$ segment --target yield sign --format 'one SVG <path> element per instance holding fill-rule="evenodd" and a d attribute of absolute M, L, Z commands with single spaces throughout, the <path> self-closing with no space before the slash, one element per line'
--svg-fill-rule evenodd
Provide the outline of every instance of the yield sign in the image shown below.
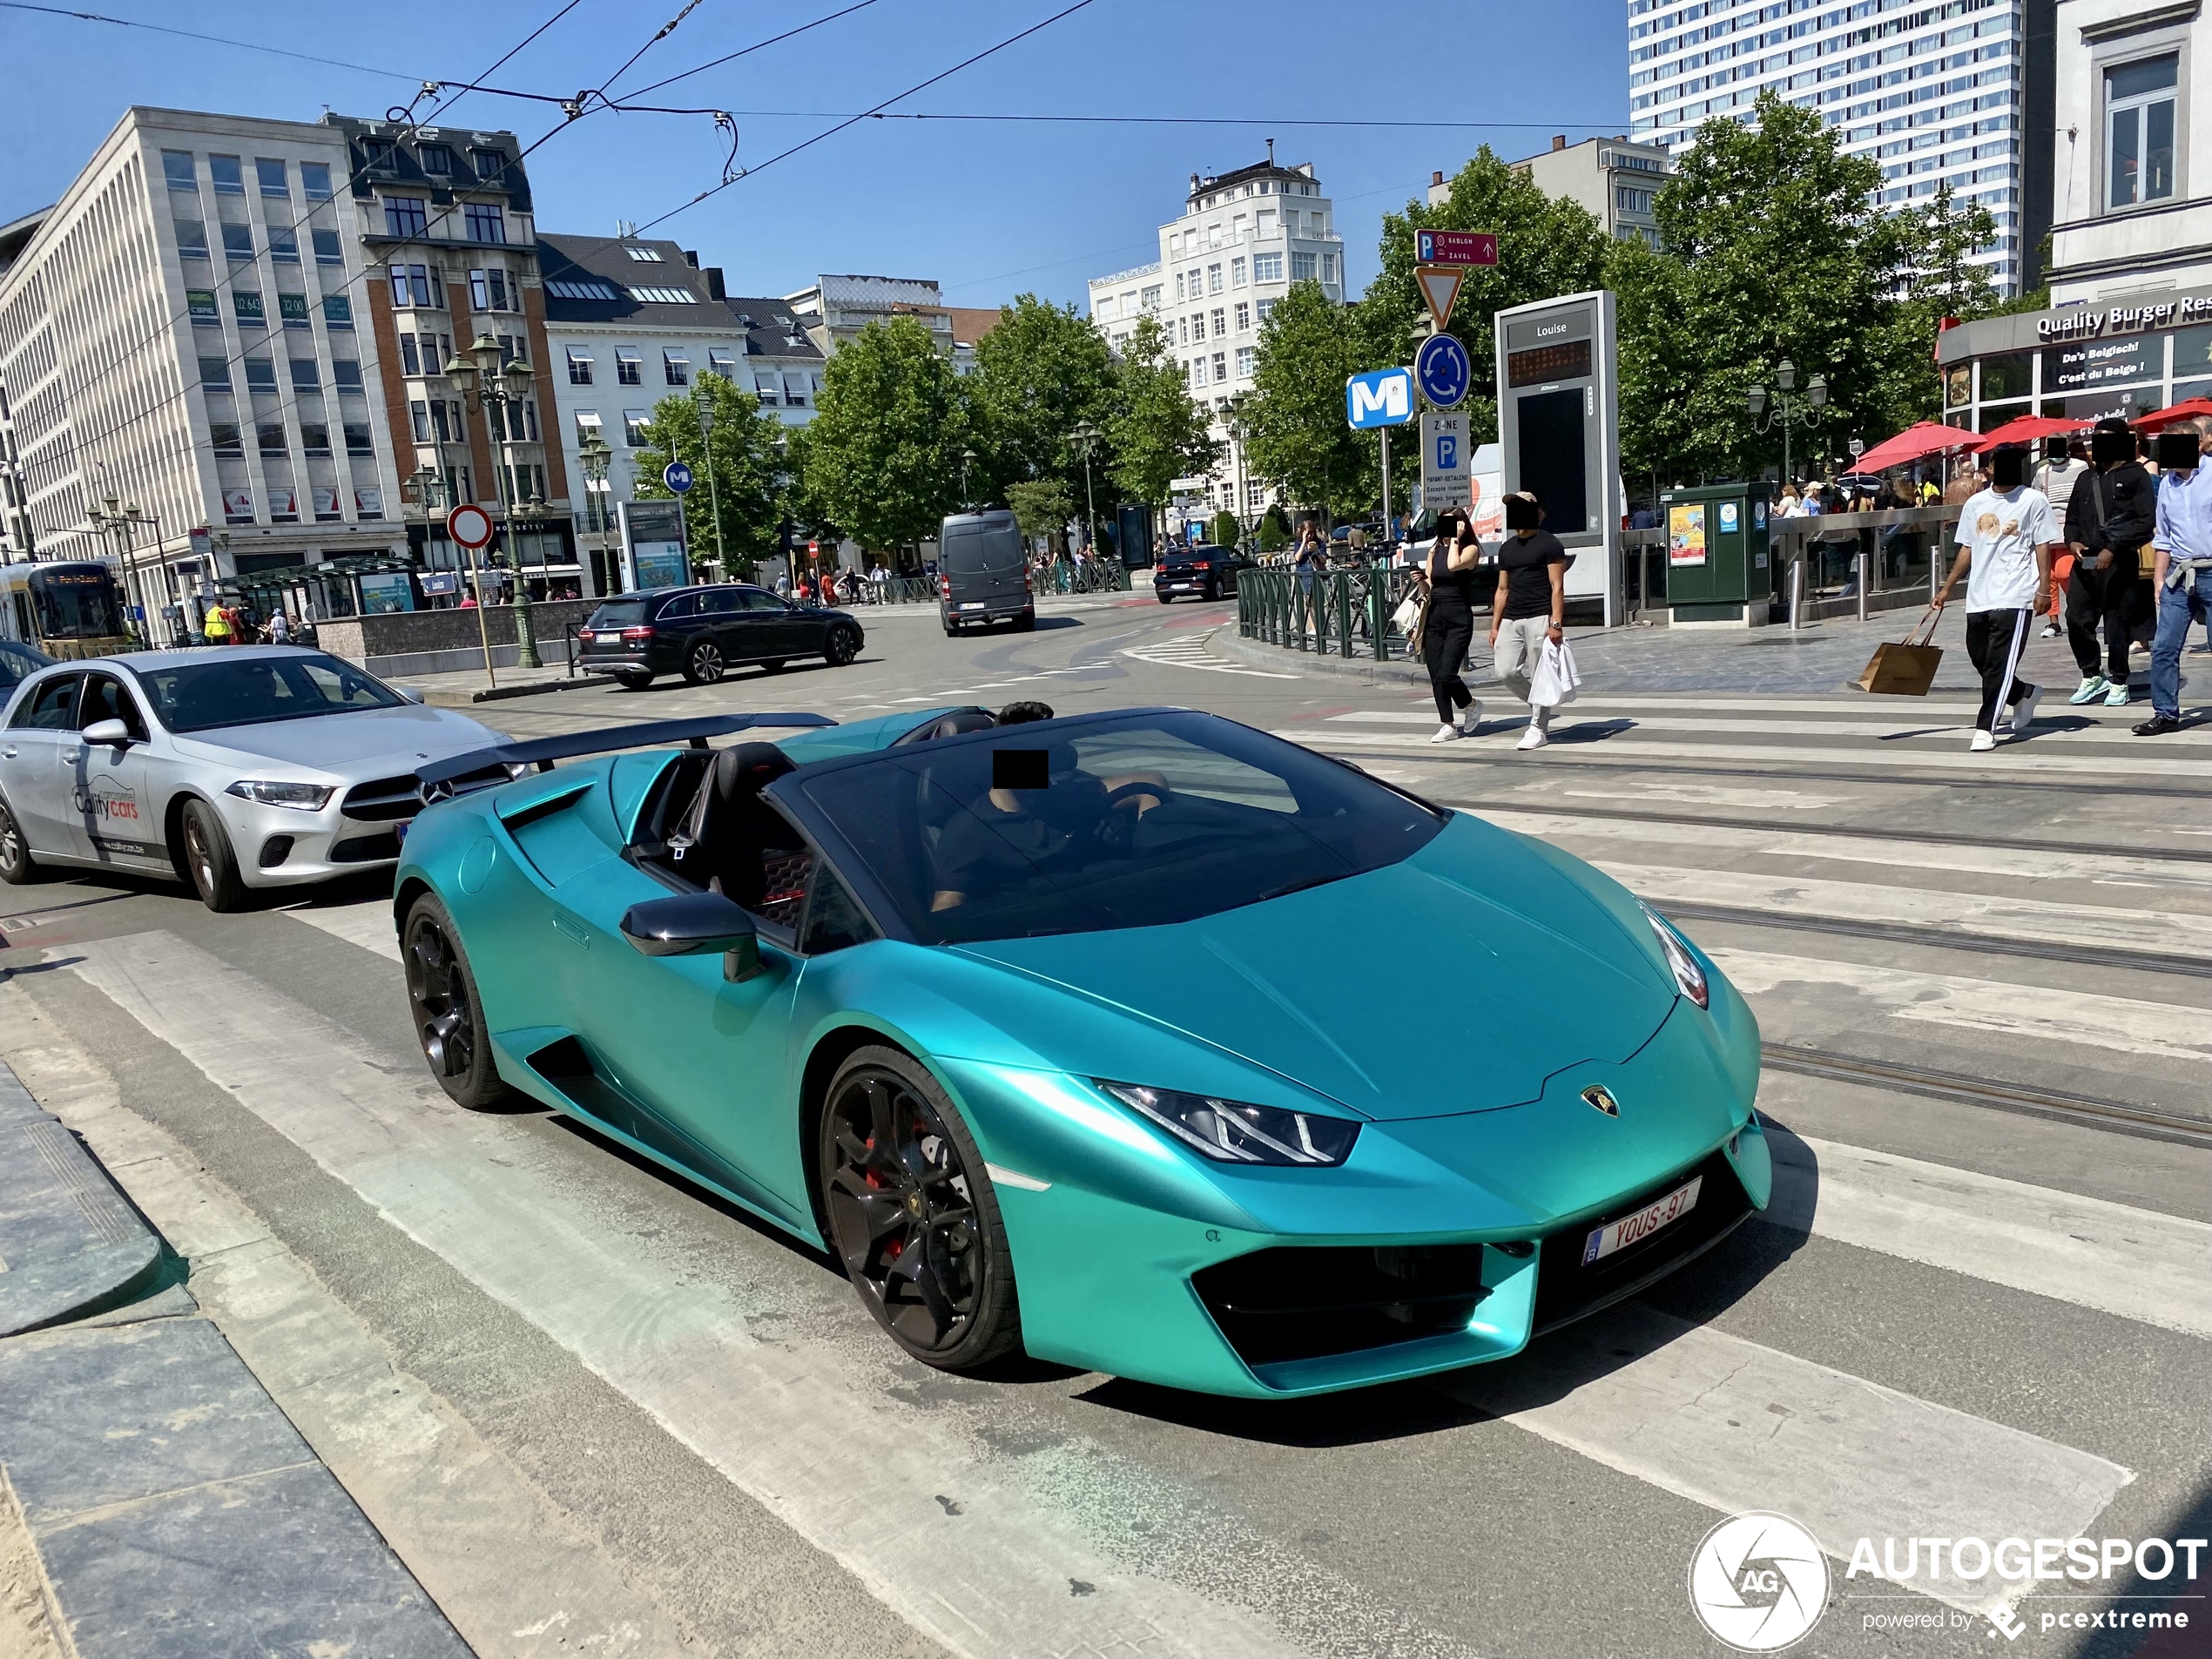
<path fill-rule="evenodd" d="M 1452 311 L 1467 274 L 1467 267 L 1459 266 L 1417 266 L 1414 273 L 1419 287 L 1440 331 L 1447 327 Z"/>

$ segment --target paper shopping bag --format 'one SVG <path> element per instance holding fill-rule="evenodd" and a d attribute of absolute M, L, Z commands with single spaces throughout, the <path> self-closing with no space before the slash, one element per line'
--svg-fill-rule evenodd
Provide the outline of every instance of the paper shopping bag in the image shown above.
<path fill-rule="evenodd" d="M 1864 691 L 1876 694 L 1926 696 L 1944 653 L 1927 640 L 1932 639 L 1939 612 L 1932 606 L 1921 623 L 1915 625 L 1902 642 L 1886 642 L 1878 647 L 1858 682 Z"/>

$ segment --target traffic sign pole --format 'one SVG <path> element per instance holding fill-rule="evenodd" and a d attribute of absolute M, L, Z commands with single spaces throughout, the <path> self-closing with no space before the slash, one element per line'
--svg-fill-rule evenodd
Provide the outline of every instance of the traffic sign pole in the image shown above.
<path fill-rule="evenodd" d="M 489 642 L 481 572 L 476 556 L 479 550 L 489 543 L 494 529 L 489 516 L 474 503 L 463 503 L 451 509 L 446 522 L 448 537 L 466 550 L 472 585 L 475 590 L 482 647 L 489 687 L 497 688 Z"/>

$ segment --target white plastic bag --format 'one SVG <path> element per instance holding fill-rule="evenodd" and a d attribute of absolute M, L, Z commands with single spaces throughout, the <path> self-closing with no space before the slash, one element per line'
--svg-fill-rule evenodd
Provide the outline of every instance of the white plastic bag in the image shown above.
<path fill-rule="evenodd" d="M 1419 594 L 1414 594 L 1406 598 L 1393 614 L 1393 623 L 1399 632 L 1410 637 L 1413 634 L 1420 620 L 1421 604 Z"/>
<path fill-rule="evenodd" d="M 1571 653 L 1564 643 L 1554 643 L 1548 638 L 1541 649 L 1527 698 L 1531 708 L 1553 708 L 1573 701 L 1581 680 Z"/>

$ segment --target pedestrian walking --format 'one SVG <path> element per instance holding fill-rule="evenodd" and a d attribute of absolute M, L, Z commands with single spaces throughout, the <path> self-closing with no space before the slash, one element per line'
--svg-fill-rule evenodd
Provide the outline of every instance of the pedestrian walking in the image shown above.
<path fill-rule="evenodd" d="M 208 605 L 203 621 L 203 637 L 208 645 L 221 645 L 230 644 L 231 626 L 228 612 L 219 604 Z"/>
<path fill-rule="evenodd" d="M 2065 518 L 2065 539 L 2074 560 L 2067 590 L 2067 632 L 2082 679 L 2068 702 L 2079 705 L 2101 699 L 2111 706 L 2129 703 L 2129 643 L 2134 623 L 2144 606 L 2138 550 L 2150 543 L 2154 532 L 2158 486 L 2137 457 L 2135 437 L 2124 419 L 2109 417 L 2098 422 L 2090 437 L 2091 469 L 2072 487 Z M 2105 633 L 2101 668 L 2096 634 L 2101 624 Z"/>
<path fill-rule="evenodd" d="M 1780 518 L 1788 519 L 1802 516 L 1804 510 L 1803 500 L 1796 484 L 1784 484 L 1774 515 Z"/>
<path fill-rule="evenodd" d="M 1536 496 L 1526 491 L 1506 495 L 1503 502 L 1508 534 L 1497 553 L 1498 583 L 1494 598 L 1488 637 L 1495 669 L 1514 697 L 1526 703 L 1546 643 L 1563 643 L 1564 577 L 1568 555 L 1555 536 L 1541 528 L 1541 506 Z M 1532 705 L 1530 723 L 1517 747 L 1529 751 L 1547 745 L 1553 707 Z"/>
<path fill-rule="evenodd" d="M 2068 512 L 2073 492 L 2079 480 L 2090 470 L 2087 461 L 2077 453 L 2080 446 L 2060 436 L 2047 441 L 2045 460 L 2037 469 L 2031 483 L 2049 500 L 2057 521 L 2063 528 L 2068 523 Z M 2067 547 L 2054 564 L 2052 605 L 2041 637 L 2056 639 L 2063 632 L 2060 597 L 2069 590 L 2071 574 L 2076 560 L 2068 532 Z"/>
<path fill-rule="evenodd" d="M 273 644 L 284 645 L 293 643 L 293 632 L 287 610 L 280 604 L 273 612 L 267 629 L 268 642 Z"/>
<path fill-rule="evenodd" d="M 1992 750 L 2000 710 L 2009 708 L 2011 733 L 2018 738 L 2032 725 L 2042 690 L 2018 675 L 2033 619 L 2048 604 L 2051 565 L 2060 537 L 2047 499 L 2027 486 L 2027 450 L 2009 446 L 1996 451 L 1991 459 L 1991 486 L 1973 495 L 1964 505 L 1957 532 L 1959 554 L 1932 604 L 1940 610 L 1961 577 L 1967 578 L 1967 647 L 1970 659 L 1982 678 L 1982 694 L 1970 749 L 1976 752 Z"/>
<path fill-rule="evenodd" d="M 1481 720 L 1482 706 L 1467 688 L 1461 672 L 1474 634 L 1474 588 L 1482 550 L 1469 518 L 1458 509 L 1447 509 L 1439 515 L 1429 558 L 1416 572 L 1423 602 L 1416 630 L 1440 725 L 1431 741 L 1440 743 L 1474 735 Z"/>
<path fill-rule="evenodd" d="M 2201 418 L 2159 435 L 2157 457 L 2161 469 L 2152 540 L 2157 623 L 2151 662 L 2152 718 L 2133 728 L 2137 736 L 2157 736 L 2180 729 L 2180 658 L 2192 622 L 2212 624 L 2212 469 L 2201 464 L 2212 439 L 2212 420 Z"/>

